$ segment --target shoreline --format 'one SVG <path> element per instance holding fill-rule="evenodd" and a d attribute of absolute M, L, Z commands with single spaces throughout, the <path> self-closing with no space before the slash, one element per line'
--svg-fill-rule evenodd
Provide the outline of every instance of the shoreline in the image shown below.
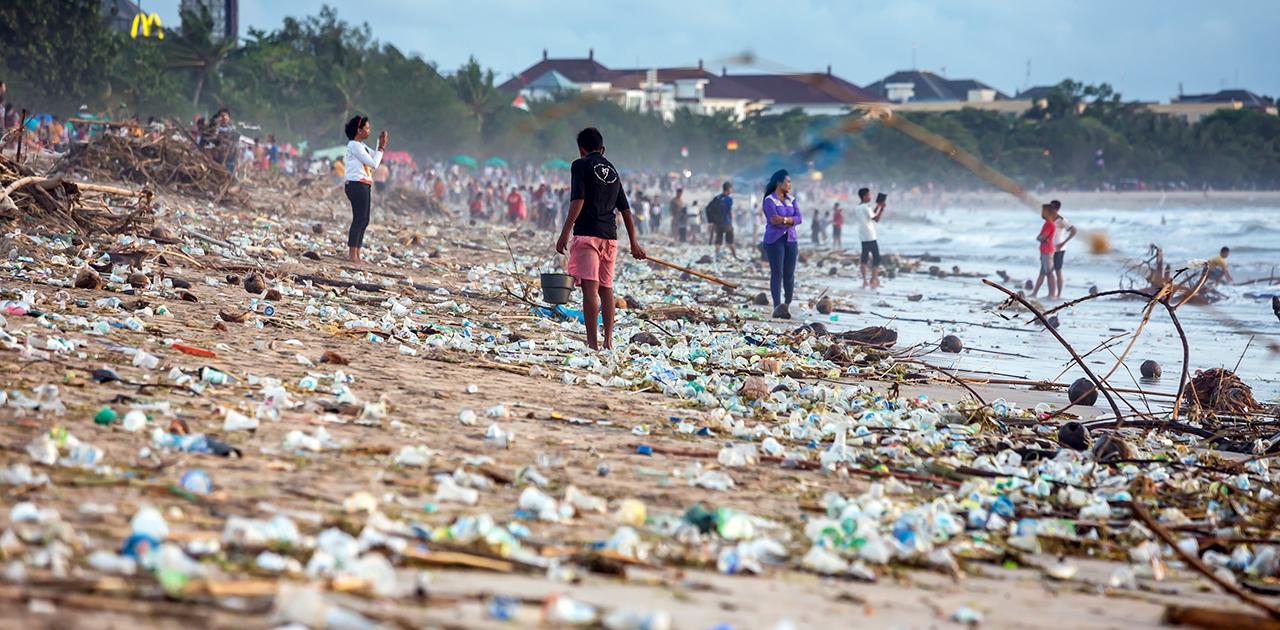
<path fill-rule="evenodd" d="M 1280 190 L 1251 191 L 1247 190 L 1193 191 L 1042 191 L 1028 190 L 1030 195 L 1044 203 L 1052 199 L 1061 200 L 1065 208 L 1076 210 L 1112 209 L 1119 210 L 1150 210 L 1166 208 L 1229 208 L 1250 207 L 1280 208 Z M 1003 192 L 994 189 L 990 191 L 933 195 L 905 193 L 899 195 L 898 207 L 915 211 L 936 209 L 940 207 L 953 208 L 980 207 L 985 208 L 1017 208 L 1026 207 L 1019 200 Z"/>

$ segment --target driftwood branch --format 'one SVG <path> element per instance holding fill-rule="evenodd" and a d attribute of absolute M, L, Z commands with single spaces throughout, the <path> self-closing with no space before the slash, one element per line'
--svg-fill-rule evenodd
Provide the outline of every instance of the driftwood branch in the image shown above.
<path fill-rule="evenodd" d="M 1234 582 L 1220 576 L 1197 556 L 1182 549 L 1171 532 L 1157 521 L 1139 501 L 1133 501 L 1128 505 L 1135 517 L 1167 544 L 1191 567 L 1222 588 L 1246 603 L 1265 611 L 1273 619 L 1280 620 L 1280 608 L 1256 596 Z"/>
<path fill-rule="evenodd" d="M 1179 384 L 1174 403 L 1172 417 L 1175 421 L 1179 416 L 1186 388 L 1190 377 L 1189 370 L 1190 348 L 1185 332 L 1176 314 L 1176 308 L 1169 303 L 1167 297 L 1158 301 L 1165 309 L 1180 338 L 1183 351 L 1183 358 Z M 1043 313 L 1047 316 L 1062 310 L 1073 307 L 1090 300 L 1115 295 L 1131 295 L 1153 300 L 1157 296 L 1153 294 L 1133 289 L 1120 289 L 1107 291 L 1076 299 L 1058 306 Z"/>
<path fill-rule="evenodd" d="M 999 284 L 983 278 L 983 283 L 1004 293 L 1012 300 L 1016 301 L 1031 312 L 1040 322 L 1063 346 L 1107 400 L 1115 415 L 1118 426 L 1124 417 L 1115 401 L 1103 382 L 1093 372 L 1065 338 L 1050 324 L 1045 315 L 1025 298 Z"/>

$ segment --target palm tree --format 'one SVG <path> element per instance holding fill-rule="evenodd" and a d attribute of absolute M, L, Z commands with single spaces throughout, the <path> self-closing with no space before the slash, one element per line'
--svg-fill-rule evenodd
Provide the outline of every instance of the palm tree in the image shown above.
<path fill-rule="evenodd" d="M 171 69 L 191 70 L 195 78 L 195 87 L 192 101 L 194 106 L 198 107 L 208 76 L 216 71 L 236 47 L 236 42 L 228 37 L 215 38 L 213 32 L 213 22 L 206 7 L 201 6 L 199 13 L 189 10 L 183 10 L 181 28 L 178 34 L 165 40 L 169 56 L 168 64 Z"/>
<path fill-rule="evenodd" d="M 494 74 L 492 70 L 484 71 L 475 58 L 471 57 L 468 62 L 451 77 L 450 81 L 458 97 L 466 106 L 476 120 L 478 130 L 483 129 L 486 118 L 501 107 L 503 99 L 494 82 Z"/>

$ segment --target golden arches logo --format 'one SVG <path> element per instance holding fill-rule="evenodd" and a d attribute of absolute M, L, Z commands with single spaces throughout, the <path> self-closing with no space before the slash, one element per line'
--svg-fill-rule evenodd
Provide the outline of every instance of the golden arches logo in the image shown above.
<path fill-rule="evenodd" d="M 131 30 L 131 37 L 135 39 L 138 37 L 140 29 L 144 38 L 150 37 L 152 28 L 154 26 L 157 39 L 164 40 L 164 32 L 159 15 L 153 12 L 149 14 L 140 13 L 136 14 L 133 20 Z"/>

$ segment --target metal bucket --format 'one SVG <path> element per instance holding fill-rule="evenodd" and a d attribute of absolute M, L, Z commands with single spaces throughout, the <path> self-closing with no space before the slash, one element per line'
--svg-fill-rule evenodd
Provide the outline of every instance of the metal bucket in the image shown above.
<path fill-rule="evenodd" d="M 539 276 L 543 299 L 546 303 L 554 305 L 564 304 L 569 302 L 575 287 L 575 281 L 572 276 L 562 273 L 543 273 Z"/>

